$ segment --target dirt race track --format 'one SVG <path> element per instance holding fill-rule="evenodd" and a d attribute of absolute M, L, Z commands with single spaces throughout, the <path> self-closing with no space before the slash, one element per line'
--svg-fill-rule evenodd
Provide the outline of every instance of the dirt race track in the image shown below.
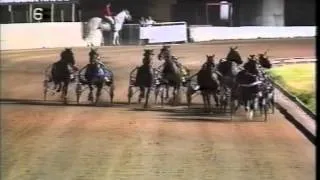
<path fill-rule="evenodd" d="M 157 179 L 164 180 L 175 179 L 206 180 L 315 180 L 315 146 L 310 142 L 288 121 L 277 110 L 266 123 L 258 119 L 251 122 L 241 117 L 231 122 L 227 117 L 221 116 L 221 118 L 192 115 L 186 111 L 184 106 L 176 107 L 166 106 L 162 108 L 153 105 L 149 111 L 142 111 L 139 105 L 126 105 L 129 71 L 141 63 L 143 47 L 127 46 L 129 47 L 108 47 L 100 48 L 100 52 L 106 62 L 114 70 L 116 83 L 115 100 L 116 104 L 112 107 L 107 107 L 50 105 L 42 101 L 42 89 L 43 72 L 46 67 L 57 60 L 62 49 L 38 50 L 5 51 L 1 53 L 1 99 L 6 99 L 23 104 L 7 103 L 1 102 L 1 138 L 2 142 L 1 153 L 1 179 L 6 180 L 115 180 L 125 179 L 134 180 L 142 179 L 147 180 Z M 216 59 L 224 57 L 228 51 L 228 47 L 232 45 L 238 45 L 242 57 L 270 49 L 269 55 L 273 58 L 279 57 L 315 57 L 315 39 L 283 39 L 281 40 L 233 41 L 213 43 L 191 44 L 172 46 L 174 55 L 182 58 L 181 62 L 195 71 L 205 60 L 205 54 L 216 53 Z M 88 48 L 74 48 L 77 64 L 82 67 L 88 60 Z M 70 89 L 70 101 L 75 101 L 74 89 Z M 86 103 L 86 93 L 80 101 Z M 60 100 L 55 96 L 51 96 L 49 100 Z M 157 54 L 160 47 L 154 46 Z M 102 100 L 108 102 L 106 95 Z"/>

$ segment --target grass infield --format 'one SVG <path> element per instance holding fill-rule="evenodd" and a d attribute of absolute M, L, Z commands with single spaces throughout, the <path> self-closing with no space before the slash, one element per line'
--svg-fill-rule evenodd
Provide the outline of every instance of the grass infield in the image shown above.
<path fill-rule="evenodd" d="M 315 85 L 316 79 L 316 69 L 315 64 L 295 64 L 293 65 L 287 65 L 279 67 L 272 68 L 271 70 L 268 70 L 268 74 L 278 83 L 280 84 L 292 94 L 299 98 L 311 111 L 315 113 L 316 109 L 316 83 Z"/>

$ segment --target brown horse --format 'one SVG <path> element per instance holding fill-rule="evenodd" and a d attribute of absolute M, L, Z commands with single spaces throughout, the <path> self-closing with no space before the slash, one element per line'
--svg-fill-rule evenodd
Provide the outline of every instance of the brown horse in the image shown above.
<path fill-rule="evenodd" d="M 169 97 L 169 87 L 173 87 L 173 104 L 177 104 L 179 102 L 180 98 L 180 94 L 181 86 L 185 83 L 187 78 L 186 78 L 189 74 L 189 72 L 183 65 L 178 62 L 176 57 L 172 56 L 169 46 L 164 46 L 160 51 L 158 55 L 158 59 L 160 60 L 164 59 L 164 64 L 161 66 L 163 67 L 162 74 L 162 82 L 165 86 L 166 91 L 166 95 L 165 98 L 168 99 Z"/>
<path fill-rule="evenodd" d="M 151 89 L 153 84 L 154 78 L 154 74 L 152 66 L 151 67 L 152 62 L 153 54 L 154 56 L 153 50 L 149 49 L 146 49 L 144 53 L 143 61 L 143 65 L 137 68 L 137 72 L 135 86 L 138 86 L 140 90 L 139 100 L 139 104 L 143 98 L 146 98 L 144 106 L 146 108 L 148 107 L 148 103 Z M 147 93 L 145 93 L 145 89 L 147 89 Z"/>
<path fill-rule="evenodd" d="M 197 82 L 200 87 L 200 89 L 203 99 L 205 111 L 206 111 L 210 112 L 212 108 L 211 107 L 211 96 L 213 96 L 216 103 L 216 106 L 219 106 L 219 102 L 218 93 L 220 84 L 219 79 L 219 75 L 214 68 L 215 66 L 213 61 L 214 55 L 210 56 L 207 55 L 207 62 L 205 62 L 200 70 L 197 74 Z"/>
<path fill-rule="evenodd" d="M 74 75 L 75 71 L 79 70 L 78 69 L 75 65 L 75 61 L 72 49 L 66 48 L 60 55 L 60 60 L 56 62 L 52 65 L 51 74 L 52 79 L 50 80 L 54 82 L 56 91 L 60 92 L 62 88 L 62 95 L 61 93 L 62 99 L 63 97 L 66 102 L 66 98 L 67 96 L 69 83 L 74 80 L 75 80 Z"/>

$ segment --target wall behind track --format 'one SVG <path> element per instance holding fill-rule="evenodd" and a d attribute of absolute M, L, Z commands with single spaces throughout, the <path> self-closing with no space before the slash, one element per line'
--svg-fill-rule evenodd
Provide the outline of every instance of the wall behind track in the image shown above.
<path fill-rule="evenodd" d="M 72 47 L 84 47 L 88 44 L 83 39 L 83 25 L 79 22 L 66 22 L 62 23 L 35 23 L 27 24 L 29 23 L 15 24 L 0 24 L 0 46 L 1 50 L 22 49 L 47 48 Z M 315 37 L 316 33 L 316 29 L 315 26 L 294 27 L 284 27 L 276 26 L 278 27 L 265 26 L 231 27 L 216 27 L 208 26 L 204 27 L 194 26 L 189 26 L 189 39 L 195 42 L 226 39 L 244 39 L 267 38 L 281 38 L 304 37 Z M 122 33 L 121 34 L 122 44 L 138 45 L 141 33 L 140 34 L 139 26 L 133 25 L 126 25 Z M 155 32 L 153 27 L 149 29 L 152 30 L 152 36 L 166 36 L 166 33 L 159 31 Z M 104 37 L 108 40 L 109 36 L 108 33 L 104 33 Z M 96 36 L 96 42 L 100 41 L 101 36 Z M 151 34 L 149 33 L 144 30 L 145 34 Z M 167 26 L 171 26 L 169 22 Z"/>

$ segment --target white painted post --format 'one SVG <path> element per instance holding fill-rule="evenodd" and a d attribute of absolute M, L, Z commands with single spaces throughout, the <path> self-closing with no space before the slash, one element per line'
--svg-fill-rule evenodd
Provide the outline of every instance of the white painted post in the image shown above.
<path fill-rule="evenodd" d="M 8 10 L 10 13 L 10 22 L 13 23 L 14 23 L 14 18 L 12 5 L 10 5 L 8 6 Z"/>
<path fill-rule="evenodd" d="M 33 10 L 32 11 L 33 7 L 32 4 L 29 4 L 29 22 L 32 23 L 33 21 L 33 12 L 32 14 Z"/>
<path fill-rule="evenodd" d="M 78 10 L 78 17 L 80 22 L 82 22 L 82 14 L 81 10 Z"/>
<path fill-rule="evenodd" d="M 72 3 L 72 22 L 75 22 L 75 3 Z"/>
<path fill-rule="evenodd" d="M 209 23 L 208 10 L 208 5 L 207 3 L 205 8 L 206 14 L 206 25 L 210 24 Z"/>
<path fill-rule="evenodd" d="M 62 8 L 60 12 L 61 22 L 64 22 L 64 12 Z"/>
<path fill-rule="evenodd" d="M 54 22 L 54 4 L 52 2 L 51 7 L 51 22 Z"/>

